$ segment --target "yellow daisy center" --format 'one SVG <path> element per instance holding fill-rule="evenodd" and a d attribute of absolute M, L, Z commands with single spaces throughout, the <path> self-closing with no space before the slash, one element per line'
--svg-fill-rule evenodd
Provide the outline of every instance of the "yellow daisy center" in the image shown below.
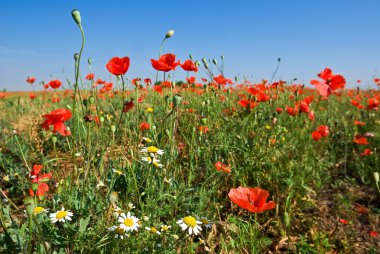
<path fill-rule="evenodd" d="M 58 219 L 58 220 L 63 218 L 67 216 L 67 212 L 65 211 L 60 211 L 56 213 L 56 219 Z"/>
<path fill-rule="evenodd" d="M 119 170 L 116 170 L 113 172 L 119 175 L 122 175 L 123 173 L 123 172 Z"/>
<path fill-rule="evenodd" d="M 203 218 L 202 220 L 201 218 L 201 222 L 206 225 L 210 223 L 209 222 L 207 219 Z"/>
<path fill-rule="evenodd" d="M 34 214 L 38 215 L 38 214 L 42 213 L 45 209 L 42 207 L 35 207 L 34 210 Z"/>
<path fill-rule="evenodd" d="M 157 231 L 158 230 L 154 227 L 151 227 L 150 231 L 153 233 L 156 233 Z"/>
<path fill-rule="evenodd" d="M 159 166 L 160 165 L 156 162 L 154 162 L 153 165 L 158 168 Z"/>
<path fill-rule="evenodd" d="M 124 225 L 128 227 L 132 227 L 134 224 L 134 223 L 133 219 L 129 218 L 126 218 L 123 223 L 124 223 Z"/>
<path fill-rule="evenodd" d="M 147 151 L 150 153 L 156 153 L 158 150 L 159 149 L 154 146 L 151 146 L 147 148 Z"/>
<path fill-rule="evenodd" d="M 191 216 L 188 216 L 183 218 L 183 222 L 188 226 L 192 228 L 194 228 L 195 227 L 197 223 L 196 224 L 196 220 L 195 218 Z"/>
<path fill-rule="evenodd" d="M 168 231 L 169 230 L 169 226 L 165 225 L 163 226 L 162 227 L 163 232 L 164 231 Z"/>

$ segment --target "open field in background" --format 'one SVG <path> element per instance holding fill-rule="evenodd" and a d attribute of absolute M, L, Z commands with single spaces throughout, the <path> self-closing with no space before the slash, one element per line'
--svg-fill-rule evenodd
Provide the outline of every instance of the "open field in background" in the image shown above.
<path fill-rule="evenodd" d="M 169 31 L 162 43 L 158 58 L 150 61 L 157 73 L 156 79 L 128 78 L 129 57 L 113 57 L 105 66 L 113 78 L 106 81 L 85 69 L 91 70 L 91 58 L 85 66 L 80 53 L 75 55 L 75 78 L 67 82 L 65 91 L 60 80 L 42 81 L 32 77 L 27 78 L 28 85 L 45 87 L 43 92 L 0 92 L 0 183 L 2 200 L 0 210 L 0 251 L 7 253 L 328 253 L 379 253 L 380 203 L 379 175 L 380 171 L 380 79 L 374 78 L 374 89 L 347 89 L 344 75 L 333 73 L 332 69 L 317 70 L 311 87 L 270 77 L 256 84 L 248 80 L 233 80 L 224 76 L 224 60 L 178 60 L 174 54 L 162 53 L 163 44 L 175 31 Z M 177 68 L 188 72 L 186 80 L 174 82 L 169 74 Z M 71 15 L 83 33 L 79 12 L 75 9 Z M 206 76 L 198 74 L 202 67 Z"/>

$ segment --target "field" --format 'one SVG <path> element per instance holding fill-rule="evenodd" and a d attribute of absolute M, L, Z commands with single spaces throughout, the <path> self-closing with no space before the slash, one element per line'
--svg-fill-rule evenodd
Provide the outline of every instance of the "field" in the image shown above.
<path fill-rule="evenodd" d="M 380 90 L 380 79 L 374 78 L 374 89 L 348 89 L 343 75 L 336 74 L 328 68 L 316 71 L 315 79 L 306 85 L 268 78 L 256 84 L 248 80 L 229 79 L 223 76 L 224 57 L 217 60 L 176 60 L 174 54 L 160 52 L 160 59 L 152 59 L 152 67 L 158 71 L 156 79 L 127 78 L 130 61 L 128 57 L 115 57 L 105 64 L 113 79 L 105 81 L 91 73 L 83 73 L 79 70 L 91 68 L 91 60 L 83 61 L 81 52 L 76 55 L 75 78 L 63 85 L 59 79 L 37 84 L 31 76 L 25 81 L 41 92 L 0 92 L 0 169 L 1 175 L 0 250 L 6 253 L 379 253 L 380 203 L 379 175 L 380 171 Z M 188 79 L 181 81 L 171 80 L 169 73 L 175 69 L 188 72 Z M 82 32 L 79 13 L 73 11 L 73 18 Z M 172 36 L 174 31 L 168 31 L 161 45 Z M 202 77 L 198 72 L 201 67 L 207 75 Z"/>

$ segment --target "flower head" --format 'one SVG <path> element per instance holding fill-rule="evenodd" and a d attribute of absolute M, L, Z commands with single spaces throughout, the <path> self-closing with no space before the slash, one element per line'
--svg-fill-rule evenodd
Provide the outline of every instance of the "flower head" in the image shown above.
<path fill-rule="evenodd" d="M 128 70 L 130 65 L 130 61 L 129 57 L 120 58 L 118 57 L 114 57 L 107 63 L 106 67 L 109 72 L 117 76 L 120 75 L 124 75 Z"/>
<path fill-rule="evenodd" d="M 50 218 L 52 222 L 52 223 L 56 223 L 57 221 L 61 222 L 65 222 L 65 220 L 67 220 L 71 221 L 71 216 L 72 218 L 73 214 L 74 213 L 67 211 L 66 212 L 63 206 L 61 210 L 54 213 L 50 214 Z"/>
<path fill-rule="evenodd" d="M 313 80 L 310 81 L 311 84 L 315 86 L 319 93 L 323 98 L 327 98 L 332 92 L 333 91 L 339 89 L 344 88 L 346 83 L 345 78 L 341 75 L 334 75 L 331 69 L 327 68 L 317 75 L 319 78 L 323 79 L 323 81 Z"/>
<path fill-rule="evenodd" d="M 156 148 L 158 147 L 152 146 L 147 147 L 143 148 L 140 152 L 148 153 L 150 154 L 154 154 L 152 155 L 157 154 L 161 155 L 165 152 L 163 150 Z M 152 157 L 154 157 L 153 155 Z"/>
<path fill-rule="evenodd" d="M 145 227 L 146 230 L 153 234 L 157 234 L 159 235 L 162 233 L 154 227 Z"/>
<path fill-rule="evenodd" d="M 183 231 L 185 231 L 187 230 L 189 235 L 198 235 L 201 230 L 202 230 L 200 226 L 202 223 L 201 221 L 197 221 L 193 216 L 187 216 L 177 221 L 177 224 L 181 227 Z"/>
<path fill-rule="evenodd" d="M 120 228 L 122 228 L 126 231 L 138 231 L 138 227 L 140 227 L 139 223 L 139 219 L 134 216 L 131 216 L 130 212 L 128 212 L 126 216 L 123 212 L 120 216 L 118 220 L 121 224 L 120 223 Z"/>
<path fill-rule="evenodd" d="M 61 134 L 63 136 L 67 136 L 71 135 L 71 133 L 64 124 L 64 122 L 65 122 L 71 118 L 72 114 L 70 110 L 63 108 L 49 112 L 51 113 L 41 116 L 45 118 L 45 120 L 42 124 L 42 128 L 49 130 L 49 126 L 52 125 L 53 127 L 53 133 L 57 132 Z"/>
<path fill-rule="evenodd" d="M 154 69 L 161 71 L 167 72 L 173 70 L 179 65 L 180 65 L 180 61 L 175 62 L 176 55 L 168 53 L 161 56 L 158 60 L 152 59 L 151 58 L 151 63 Z"/>
<path fill-rule="evenodd" d="M 127 231 L 123 228 L 119 226 L 113 226 L 109 228 L 108 229 L 108 230 L 113 232 L 115 234 L 115 238 L 125 239 L 124 238 L 124 237 L 128 237 Z"/>
<path fill-rule="evenodd" d="M 272 209 L 276 207 L 275 201 L 265 202 L 269 195 L 268 191 L 260 188 L 249 188 L 241 186 L 237 188 L 232 188 L 228 194 L 228 197 L 236 204 L 242 208 L 254 213 L 260 213 L 264 211 Z"/>

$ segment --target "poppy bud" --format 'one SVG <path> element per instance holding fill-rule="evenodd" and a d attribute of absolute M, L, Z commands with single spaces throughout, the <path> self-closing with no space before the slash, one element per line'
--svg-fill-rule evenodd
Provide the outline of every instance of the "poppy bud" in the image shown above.
<path fill-rule="evenodd" d="M 165 38 L 165 39 L 168 38 L 172 37 L 174 34 L 174 30 L 170 30 L 166 33 Z"/>
<path fill-rule="evenodd" d="M 211 61 L 216 65 L 217 65 L 217 60 L 215 58 Z"/>
<path fill-rule="evenodd" d="M 88 64 L 91 65 L 92 63 L 92 59 L 90 58 L 88 58 Z"/>
<path fill-rule="evenodd" d="M 182 98 L 179 94 L 175 94 L 173 97 L 174 107 L 178 107 L 178 105 L 180 105 Z"/>
<path fill-rule="evenodd" d="M 207 119 L 208 118 L 204 117 L 200 119 L 202 120 L 201 121 L 203 125 L 207 124 Z"/>
<path fill-rule="evenodd" d="M 71 13 L 74 20 L 77 24 L 79 26 L 81 26 L 81 19 L 80 12 L 76 9 L 74 9 Z"/>
<path fill-rule="evenodd" d="M 193 59 L 193 57 L 191 53 L 189 56 L 189 57 L 192 61 Z"/>
<path fill-rule="evenodd" d="M 52 136 L 52 142 L 55 144 L 57 141 L 57 137 L 56 136 Z"/>
<path fill-rule="evenodd" d="M 87 114 L 84 116 L 84 120 L 87 122 L 92 122 L 93 120 L 93 116 L 89 114 Z"/>
<path fill-rule="evenodd" d="M 170 102 L 170 98 L 167 94 L 165 97 L 165 101 L 168 106 Z"/>
<path fill-rule="evenodd" d="M 87 99 L 83 99 L 83 101 L 82 101 L 84 106 L 86 106 L 86 108 L 88 104 L 88 100 Z"/>
<path fill-rule="evenodd" d="M 95 102 L 95 98 L 92 96 L 90 96 L 88 100 L 89 103 L 92 104 Z"/>
<path fill-rule="evenodd" d="M 376 185 L 378 184 L 379 180 L 379 173 L 378 172 L 374 172 L 373 175 Z"/>
<path fill-rule="evenodd" d="M 196 67 L 199 67 L 200 66 L 200 62 L 198 61 L 196 61 L 195 64 Z"/>
<path fill-rule="evenodd" d="M 74 55 L 74 60 L 77 61 L 79 60 L 79 55 L 80 54 L 76 53 Z"/>
<path fill-rule="evenodd" d="M 33 198 L 26 198 L 24 201 L 24 205 L 26 209 L 27 214 L 28 216 L 32 216 L 34 214 L 35 202 Z"/>
<path fill-rule="evenodd" d="M 38 190 L 39 184 L 37 183 L 33 183 L 32 186 L 32 190 L 35 192 Z"/>
<path fill-rule="evenodd" d="M 101 120 L 99 121 L 103 123 L 105 119 L 103 116 L 100 116 L 99 120 Z"/>
<path fill-rule="evenodd" d="M 221 58 L 224 62 L 224 55 L 221 55 Z"/>
<path fill-rule="evenodd" d="M 109 201 L 110 199 L 111 204 L 114 204 L 118 202 L 118 193 L 114 191 L 112 192 L 111 193 L 109 197 Z"/>
<path fill-rule="evenodd" d="M 208 64 L 206 58 L 202 58 L 202 62 L 203 62 L 205 68 L 208 69 Z"/>
<path fill-rule="evenodd" d="M 111 125 L 110 128 L 113 133 L 116 131 L 116 126 L 115 125 Z"/>

